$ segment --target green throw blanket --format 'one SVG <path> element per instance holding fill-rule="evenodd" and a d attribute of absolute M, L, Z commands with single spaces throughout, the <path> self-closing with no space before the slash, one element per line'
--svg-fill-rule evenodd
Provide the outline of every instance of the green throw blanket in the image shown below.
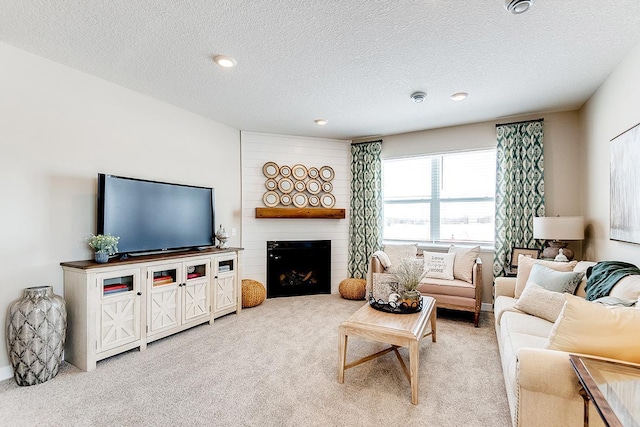
<path fill-rule="evenodd" d="M 601 297 L 608 296 L 611 290 L 619 280 L 629 275 L 640 275 L 640 270 L 635 265 L 618 261 L 602 261 L 589 268 L 587 272 L 588 277 L 586 287 L 586 300 L 591 301 Z"/>

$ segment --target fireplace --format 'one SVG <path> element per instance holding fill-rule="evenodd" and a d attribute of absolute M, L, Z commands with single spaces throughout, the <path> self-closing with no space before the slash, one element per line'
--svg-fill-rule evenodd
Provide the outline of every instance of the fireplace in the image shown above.
<path fill-rule="evenodd" d="M 331 292 L 330 272 L 331 268 L 331 240 L 321 240 L 317 241 L 267 241 L 267 298 L 317 294 L 327 294 Z"/>

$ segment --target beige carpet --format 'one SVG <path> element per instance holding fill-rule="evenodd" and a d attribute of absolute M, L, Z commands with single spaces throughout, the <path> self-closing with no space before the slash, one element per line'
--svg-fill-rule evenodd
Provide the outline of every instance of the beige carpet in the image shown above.
<path fill-rule="evenodd" d="M 12 379 L 0 382 L 0 417 L 6 425 L 92 425 L 96 426 L 143 425 L 314 426 L 375 426 L 379 425 L 432 426 L 510 426 L 510 420 L 491 315 L 483 312 L 480 329 L 473 327 L 470 317 L 453 312 L 440 312 L 438 324 L 438 343 L 426 339 L 421 343 L 419 405 L 410 404 L 410 387 L 393 353 L 345 371 L 345 384 L 337 383 L 338 325 L 365 302 L 344 300 L 334 294 L 313 296 L 270 299 L 261 305 L 216 320 L 213 325 L 203 325 L 151 344 L 145 352 L 135 350 L 99 362 L 96 370 L 86 373 L 66 364 L 56 378 L 38 386 L 18 387 Z M 353 338 L 349 340 L 348 360 L 353 360 L 385 346 Z M 407 349 L 400 351 L 407 358 Z"/>

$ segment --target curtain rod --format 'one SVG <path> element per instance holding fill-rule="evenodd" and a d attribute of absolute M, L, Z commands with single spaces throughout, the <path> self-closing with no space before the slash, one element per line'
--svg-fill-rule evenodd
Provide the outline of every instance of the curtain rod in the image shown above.
<path fill-rule="evenodd" d="M 521 121 L 506 123 L 499 123 L 495 125 L 496 127 L 501 126 L 517 124 L 524 123 L 540 121 L 541 122 L 545 120 L 542 118 L 538 119 L 535 119 L 531 120 Z"/>
<path fill-rule="evenodd" d="M 373 143 L 378 142 L 382 143 L 383 142 L 382 139 L 377 139 L 379 140 L 367 141 L 353 143 L 352 141 L 351 146 L 363 144 Z"/>

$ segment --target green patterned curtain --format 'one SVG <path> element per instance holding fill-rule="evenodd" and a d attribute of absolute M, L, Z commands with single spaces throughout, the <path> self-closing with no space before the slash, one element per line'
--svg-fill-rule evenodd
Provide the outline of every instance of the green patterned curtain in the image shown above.
<path fill-rule="evenodd" d="M 540 243 L 533 238 L 533 216 L 545 216 L 544 200 L 543 119 L 532 121 L 496 125 L 497 137 L 497 169 L 496 184 L 495 251 L 493 269 L 494 277 L 504 276 L 504 265 L 510 261 L 510 254 L 513 247 L 528 248 L 540 248 Z"/>
<path fill-rule="evenodd" d="M 350 231 L 348 277 L 355 278 L 365 278 L 370 255 L 381 248 L 382 244 L 382 191 L 380 154 L 382 146 L 382 140 L 370 142 L 353 144 L 351 148 L 352 159 L 351 164 L 351 176 Z"/>

